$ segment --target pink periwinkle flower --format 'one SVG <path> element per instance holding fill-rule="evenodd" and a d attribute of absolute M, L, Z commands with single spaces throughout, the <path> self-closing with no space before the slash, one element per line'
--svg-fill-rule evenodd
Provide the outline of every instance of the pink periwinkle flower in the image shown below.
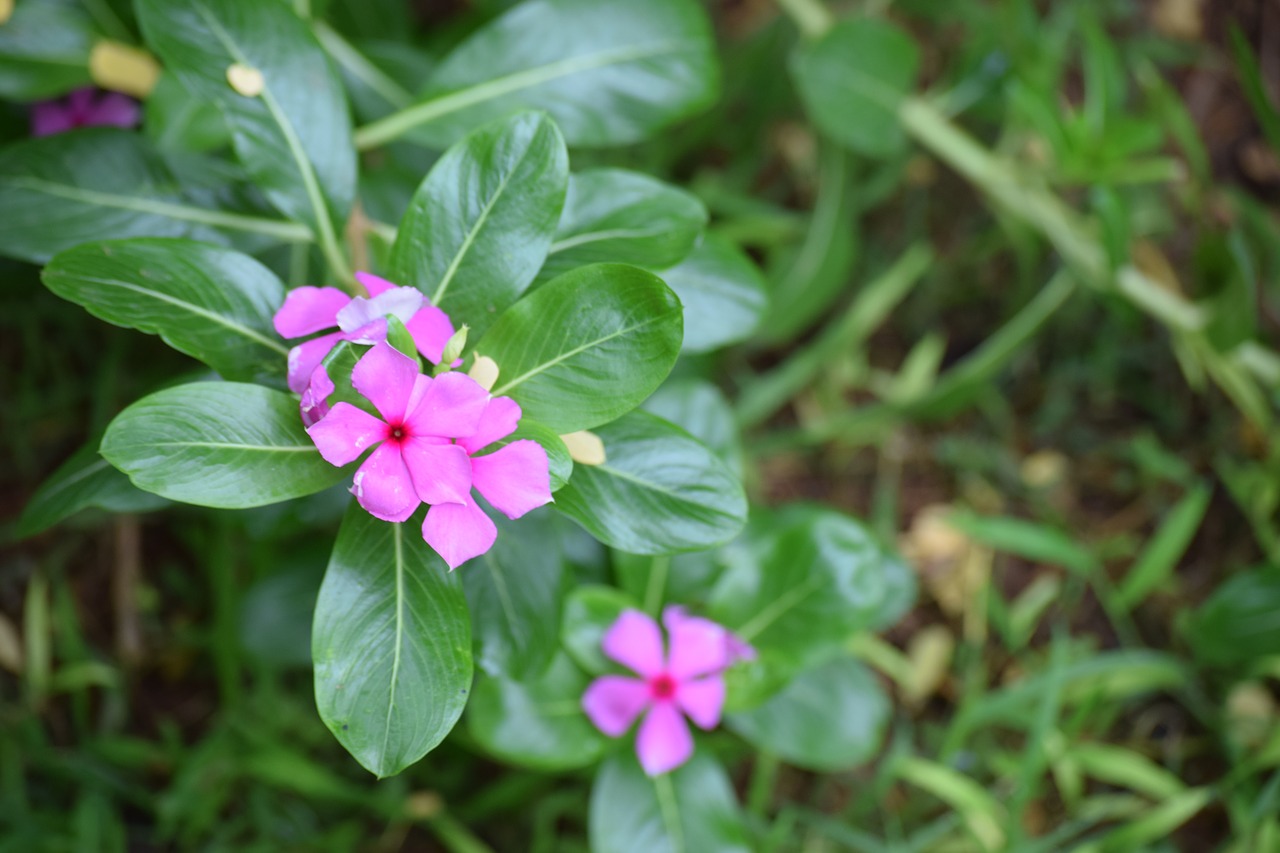
<path fill-rule="evenodd" d="M 524 439 L 514 441 L 492 453 L 481 456 L 475 454 L 515 431 L 522 414 L 519 404 L 508 397 L 497 397 L 488 402 L 473 434 L 459 439 L 457 445 L 468 453 L 472 485 L 491 505 L 509 518 L 516 519 L 528 512 L 551 501 L 548 458 L 544 449 L 535 441 Z M 431 505 L 423 524 L 423 537 L 451 568 L 488 551 L 496 539 L 497 531 L 494 521 L 469 497 L 461 503 L 440 503 Z"/>
<path fill-rule="evenodd" d="M 636 672 L 641 678 L 607 674 L 593 681 L 583 696 L 582 707 L 593 724 L 609 737 L 620 737 L 643 714 L 635 746 L 643 770 L 652 777 L 680 767 L 693 753 L 693 740 L 684 716 L 706 731 L 719 724 L 725 697 L 724 670 L 738 660 L 754 658 L 754 650 L 721 625 L 706 619 L 687 615 L 681 606 L 665 607 L 662 619 L 668 635 L 668 646 L 664 654 L 662 634 L 654 619 L 632 608 L 624 611 L 602 638 L 604 655 Z"/>
<path fill-rule="evenodd" d="M 432 363 L 438 363 L 445 347 L 455 331 L 447 315 L 440 309 L 429 304 L 421 292 L 411 287 L 401 287 L 370 273 L 358 272 L 354 275 L 369 293 L 369 297 L 353 297 L 337 288 L 305 286 L 291 290 L 272 320 L 277 332 L 286 339 L 298 338 L 336 327 L 335 331 L 313 338 L 293 347 L 289 352 L 287 377 L 290 389 L 300 394 L 305 392 L 316 369 L 332 349 L 342 340 L 363 344 L 371 344 L 386 340 L 388 315 L 396 316 L 404 323 L 420 353 Z"/>
<path fill-rule="evenodd" d="M 449 372 L 433 379 L 421 374 L 415 361 L 383 341 L 374 345 L 355 365 L 351 377 L 354 388 L 373 403 L 381 419 L 349 403 L 340 402 L 307 430 L 322 456 L 334 466 L 348 465 L 370 448 L 376 448 L 355 473 L 352 490 L 360 504 L 375 517 L 392 522 L 404 522 L 422 502 L 433 503 L 467 501 L 471 487 L 471 463 L 465 450 L 450 440 L 474 433 L 490 397 L 484 389 L 464 374 Z"/>
<path fill-rule="evenodd" d="M 55 134 L 81 127 L 94 126 L 115 126 L 127 128 L 135 127 L 139 122 L 141 114 L 138 102 L 122 94 L 87 87 L 74 90 L 64 98 L 42 101 L 33 105 L 31 114 L 32 134 L 37 137 Z"/>

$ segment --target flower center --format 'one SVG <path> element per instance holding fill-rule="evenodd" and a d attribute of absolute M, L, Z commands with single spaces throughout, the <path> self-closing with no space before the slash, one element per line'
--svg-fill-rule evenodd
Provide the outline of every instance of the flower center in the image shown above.
<path fill-rule="evenodd" d="M 674 698 L 677 688 L 677 684 L 674 678 L 668 674 L 663 673 L 653 677 L 649 683 L 650 690 L 654 699 L 663 700 L 668 700 Z"/>
<path fill-rule="evenodd" d="M 406 425 L 402 423 L 388 423 L 387 439 L 390 441 L 400 443 L 409 437 L 409 431 Z"/>

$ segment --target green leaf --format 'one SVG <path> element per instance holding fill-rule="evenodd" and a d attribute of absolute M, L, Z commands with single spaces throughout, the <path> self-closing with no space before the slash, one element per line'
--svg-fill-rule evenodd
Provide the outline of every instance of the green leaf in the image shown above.
<path fill-rule="evenodd" d="M 739 480 L 707 447 L 676 426 L 645 412 L 634 412 L 595 431 L 604 444 L 606 460 L 602 465 L 577 465 L 568 484 L 558 493 L 556 506 L 607 545 L 635 554 L 659 554 L 695 550 L 721 544 L 736 536 L 745 522 L 748 505 Z"/>
<path fill-rule="evenodd" d="M 596 762 L 604 751 L 605 740 L 585 716 L 581 708 L 581 698 L 588 685 L 588 679 L 566 654 L 559 652 L 543 673 L 523 681 L 496 676 L 478 678 L 467 712 L 467 730 L 485 750 L 504 761 L 541 770 L 560 771 L 587 766 Z"/>
<path fill-rule="evenodd" d="M 739 432 L 731 405 L 720 390 L 710 383 L 699 379 L 680 379 L 667 382 L 643 404 L 643 409 L 680 427 L 714 451 L 734 473 L 740 475 L 742 468 L 742 451 Z"/>
<path fill-rule="evenodd" d="M 18 522 L 17 534 L 21 537 L 31 536 L 55 525 L 86 508 L 95 507 L 114 512 L 142 512 L 160 508 L 167 503 L 164 499 L 136 488 L 125 475 L 113 467 L 98 452 L 99 441 L 95 439 L 83 446 L 44 482 L 27 503 Z"/>
<path fill-rule="evenodd" d="M 272 316 L 285 299 L 285 289 L 274 273 L 250 257 L 234 251 L 187 240 L 146 238 L 85 244 L 58 254 L 42 272 L 42 281 L 55 294 L 84 306 L 90 313 L 108 322 L 158 335 L 172 347 L 207 364 L 225 378 L 236 380 L 280 379 L 288 352 L 272 325 Z"/>
<path fill-rule="evenodd" d="M 73 89 L 90 84 L 88 64 L 89 53 L 95 36 L 91 20 L 84 8 L 77 3 L 58 0 L 19 0 L 13 6 L 12 16 L 0 28 L 0 98 L 17 101 L 27 101 L 61 96 Z"/>
<path fill-rule="evenodd" d="M 500 373 L 492 395 L 508 395 L 520 404 L 525 415 L 562 434 L 591 428 L 619 417 L 649 396 L 667 376 L 679 353 L 682 324 L 680 302 L 659 278 L 641 269 L 620 264 L 599 264 L 572 270 L 526 296 L 504 313 L 475 347 L 475 351 L 496 360 Z"/>
<path fill-rule="evenodd" d="M 859 662 L 846 658 L 839 658 L 804 673 L 790 681 L 785 688 L 762 705 L 748 712 L 729 715 L 727 725 L 759 749 L 771 753 L 796 766 L 820 772 L 849 769 L 870 759 L 880 747 L 890 716 L 889 700 L 873 674 Z"/>
<path fill-rule="evenodd" d="M 361 148 L 382 144 L 416 128 L 414 137 L 441 148 L 482 123 L 521 109 L 544 109 L 555 119 L 571 146 L 611 146 L 641 141 L 663 127 L 703 109 L 713 101 L 719 85 L 712 32 L 705 12 L 692 0 L 528 0 L 481 29 L 450 54 L 437 69 L 419 103 L 360 130 L 357 141 Z"/>
<path fill-rule="evenodd" d="M 727 550 L 727 567 L 711 596 L 710 617 L 736 632 L 744 640 L 766 650 L 786 655 L 798 665 L 822 661 L 856 632 L 877 625 L 883 608 L 900 598 L 901 563 L 880 547 L 861 523 L 838 512 L 816 506 L 796 505 L 776 516 L 754 515 L 746 537 Z"/>
<path fill-rule="evenodd" d="M 396 774 L 421 758 L 443 740 L 463 712 L 472 678 L 470 623 L 461 581 L 420 538 L 420 513 L 411 523 L 395 524 L 380 521 L 352 502 L 340 529 L 316 605 L 312 637 L 316 702 L 321 718 L 356 761 L 380 778 Z"/>
<path fill-rule="evenodd" d="M 1097 566 L 1097 560 L 1085 545 L 1077 542 L 1067 534 L 1047 525 L 1010 517 L 977 515 L 966 510 L 947 515 L 948 523 L 968 536 L 998 551 L 1010 553 L 1034 562 L 1060 566 L 1081 575 L 1089 575 Z"/>
<path fill-rule="evenodd" d="M 248 659 L 256 665 L 272 669 L 308 668 L 312 665 L 310 636 L 314 609 L 323 574 L 322 566 L 310 560 L 311 553 L 289 554 L 289 564 L 282 570 L 272 567 L 274 573 L 256 581 L 243 592 L 236 621 L 240 648 Z"/>
<path fill-rule="evenodd" d="M 1218 587 L 1208 599 L 1193 614 L 1188 627 L 1190 643 L 1197 657 L 1215 665 L 1237 665 L 1271 655 L 1280 654 L 1280 568 L 1267 567 L 1237 574 Z"/>
<path fill-rule="evenodd" d="M 643 174 L 621 169 L 596 169 L 574 174 L 570 179 L 563 211 L 545 264 L 537 276 L 540 281 L 548 280 L 568 270 L 596 262 L 617 262 L 658 269 L 674 265 L 686 257 L 706 224 L 708 216 L 705 206 L 693 195 Z"/>
<path fill-rule="evenodd" d="M 499 513 L 490 513 L 499 530 L 494 547 L 463 569 L 462 577 L 472 617 L 476 647 L 476 662 L 486 673 L 523 679 L 543 670 L 559 646 L 560 609 L 568 577 L 564 571 L 564 559 L 556 532 L 547 523 L 548 510 L 538 510 L 516 521 L 507 519 Z"/>
<path fill-rule="evenodd" d="M 217 103 L 231 130 L 235 151 L 255 183 L 280 211 L 324 233 L 345 222 L 354 197 L 356 165 L 348 107 L 336 74 L 310 30 L 286 3 L 233 0 L 136 0 L 137 15 L 146 40 L 180 82 L 197 100 Z M 227 70 L 235 63 L 262 73 L 264 86 L 260 96 L 241 95 L 228 83 Z"/>
<path fill-rule="evenodd" d="M 164 73 L 144 103 L 144 130 L 159 149 L 192 152 L 208 152 L 231 144 L 230 131 L 216 103 L 196 98 L 170 73 Z"/>
<path fill-rule="evenodd" d="M 839 22 L 818 40 L 802 44 L 793 57 L 791 67 L 801 98 L 810 117 L 819 128 L 854 151 L 868 156 L 883 157 L 893 154 L 904 146 L 906 137 L 897 120 L 897 108 L 913 86 L 919 63 L 919 51 L 911 38 L 892 24 L 873 18 L 851 18 Z"/>
<path fill-rule="evenodd" d="M 182 184 L 144 136 L 117 128 L 89 128 L 16 143 L 0 151 L 0 254 L 41 264 L 58 252 L 87 241 L 140 236 L 186 237 L 224 245 L 232 234 L 279 240 L 308 240 L 307 229 L 291 223 L 211 209 L 196 204 L 184 196 Z"/>
<path fill-rule="evenodd" d="M 1167 581 L 1173 574 L 1179 561 L 1198 531 L 1209 504 L 1212 492 L 1208 484 L 1197 484 L 1168 514 L 1128 572 L 1118 590 L 1116 600 L 1120 606 L 1131 609 Z"/>
<path fill-rule="evenodd" d="M 578 665 L 591 674 L 598 675 L 610 670 L 614 666 L 604 657 L 601 645 L 604 634 L 624 610 L 630 608 L 638 609 L 639 605 L 625 593 L 612 587 L 597 585 L 575 587 L 565 600 L 561 632 L 561 641 L 565 649 Z"/>
<path fill-rule="evenodd" d="M 447 151 L 423 180 L 398 230 L 391 257 L 390 276 L 398 284 L 418 287 L 457 324 L 470 325 L 474 341 L 528 288 L 546 256 L 563 205 L 568 181 L 568 158 L 564 141 L 555 125 L 543 114 L 523 113 L 473 132 Z"/>
<path fill-rule="evenodd" d="M 744 340 L 751 336 L 764 315 L 768 302 L 763 277 L 753 262 L 735 245 L 715 234 L 707 234 L 682 262 L 659 273 L 680 299 L 684 307 L 684 335 L 682 347 L 685 353 L 702 353 Z"/>
<path fill-rule="evenodd" d="M 714 758 L 699 750 L 683 765 L 671 773 L 654 778 L 647 777 L 631 754 L 620 754 L 609 757 L 601 767 L 592 790 L 588 818 L 591 849 L 599 853 L 725 853 L 751 850 L 740 809 L 727 775 Z"/>
<path fill-rule="evenodd" d="M 137 487 L 173 500 L 209 507 L 240 508 L 260 506 L 319 492 L 341 481 L 347 474 L 323 460 L 301 424 L 296 396 L 255 385 L 229 382 L 198 382 L 165 389 L 139 400 L 120 413 L 109 426 L 101 444 L 101 454 L 127 475 Z"/>

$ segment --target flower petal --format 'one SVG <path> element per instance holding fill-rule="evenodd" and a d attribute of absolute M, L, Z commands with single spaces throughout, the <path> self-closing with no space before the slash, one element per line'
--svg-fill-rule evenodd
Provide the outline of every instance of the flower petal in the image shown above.
<path fill-rule="evenodd" d="M 356 390 L 372 402 L 378 411 L 389 424 L 402 425 L 408 420 L 405 416 L 407 404 L 413 392 L 415 381 L 420 374 L 418 362 L 399 352 L 385 341 L 376 344 L 357 362 L 352 372 L 352 383 Z"/>
<path fill-rule="evenodd" d="M 701 729 L 708 730 L 713 728 L 719 723 L 724 703 L 726 691 L 724 679 L 721 675 L 717 674 L 703 679 L 682 682 L 678 685 L 675 699 L 678 705 Z"/>
<path fill-rule="evenodd" d="M 688 760 L 693 751 L 693 740 L 687 724 L 672 702 L 658 702 L 649 710 L 639 729 L 636 746 L 641 765 L 647 775 L 654 776 L 674 770 Z"/>
<path fill-rule="evenodd" d="M 480 418 L 475 431 L 472 435 L 462 438 L 459 442 L 469 453 L 474 454 L 495 441 L 504 438 L 514 432 L 522 415 L 521 407 L 513 400 L 507 397 L 491 398 Z"/>
<path fill-rule="evenodd" d="M 289 291 L 283 304 L 273 317 L 273 323 L 277 332 L 285 339 L 299 337 L 337 326 L 336 314 L 351 301 L 351 296 L 333 287 L 302 286 Z"/>
<path fill-rule="evenodd" d="M 431 504 L 455 503 L 460 504 L 469 502 L 472 484 L 472 463 L 464 449 L 443 439 L 432 440 L 428 438 L 414 437 L 404 442 L 402 453 L 413 480 L 418 497 L 424 502 Z"/>
<path fill-rule="evenodd" d="M 465 504 L 447 503 L 433 505 L 429 510 L 423 524 L 422 531 L 424 539 L 444 560 L 452 570 L 470 559 L 486 552 L 492 547 L 497 535 L 496 526 L 476 503 L 469 501 Z"/>
<path fill-rule="evenodd" d="M 605 675 L 593 681 L 582 696 L 582 708 L 586 715 L 599 730 L 610 737 L 618 737 L 626 732 L 649 703 L 650 699 L 648 687 L 643 681 L 618 675 Z"/>
<path fill-rule="evenodd" d="M 387 425 L 373 416 L 347 402 L 337 402 L 322 420 L 306 429 L 323 458 L 338 467 L 351 463 L 370 447 L 385 439 L 387 432 Z"/>
<path fill-rule="evenodd" d="M 724 670 L 733 663 L 735 658 L 731 655 L 730 632 L 722 626 L 708 619 L 686 615 L 684 609 L 678 606 L 668 606 L 663 613 L 663 623 L 667 630 L 669 638 L 669 670 L 679 681 Z"/>
<path fill-rule="evenodd" d="M 356 271 L 354 274 L 355 279 L 366 289 L 370 297 L 375 297 L 387 290 L 397 287 L 397 285 L 381 277 L 365 271 Z"/>
<path fill-rule="evenodd" d="M 302 393 L 315 369 L 342 338 L 340 331 L 318 337 L 295 346 L 289 352 L 287 366 L 287 381 L 290 389 L 296 393 Z"/>
<path fill-rule="evenodd" d="M 322 363 L 313 372 L 307 388 L 302 392 L 300 403 L 300 415 L 305 426 L 309 427 L 317 423 L 327 415 L 330 408 L 327 403 L 327 399 L 335 390 L 334 384 L 329 377 L 325 368 Z"/>
<path fill-rule="evenodd" d="M 388 522 L 402 522 L 409 518 L 420 504 L 413 487 L 413 483 L 398 446 L 390 442 L 383 442 L 360 467 L 354 477 L 352 492 L 360 504 L 372 515 Z M 333 412 L 320 423 L 327 423 Z"/>
<path fill-rule="evenodd" d="M 112 126 L 131 128 L 138 124 L 141 114 L 138 102 L 118 92 L 105 92 L 89 110 L 85 124 L 99 126 Z"/>
<path fill-rule="evenodd" d="M 349 332 L 340 333 L 344 339 L 356 344 L 371 345 L 387 340 L 387 322 L 385 317 L 379 317 L 369 323 Z"/>
<path fill-rule="evenodd" d="M 404 323 L 408 322 L 424 303 L 425 299 L 421 291 L 411 287 L 394 287 L 370 298 L 355 297 L 339 311 L 336 318 L 339 328 L 345 332 L 352 332 L 388 315 L 394 315 Z"/>
<path fill-rule="evenodd" d="M 72 127 L 72 119 L 69 109 L 57 101 L 50 100 L 37 103 L 33 106 L 31 115 L 32 135 L 37 137 L 50 135 L 64 132 Z"/>
<path fill-rule="evenodd" d="M 535 508 L 551 502 L 548 459 L 545 450 L 536 442 L 529 440 L 518 440 L 491 454 L 471 458 L 472 480 L 477 490 L 497 509 L 513 520 Z"/>
<path fill-rule="evenodd" d="M 634 609 L 627 609 L 622 612 L 614 623 L 605 633 L 602 639 L 602 650 L 607 657 L 646 677 L 657 675 L 664 670 L 664 658 L 662 637 L 656 622 L 645 613 Z"/>
<path fill-rule="evenodd" d="M 415 407 L 405 419 L 413 434 L 419 436 L 438 436 L 452 438 L 463 438 L 475 432 L 481 416 L 490 399 L 488 393 L 471 378 L 461 373 L 449 372 L 433 378 Z"/>
<path fill-rule="evenodd" d="M 439 363 L 445 347 L 454 334 L 455 330 L 447 314 L 442 310 L 432 305 L 423 305 L 405 325 L 413 338 L 418 349 L 432 364 Z"/>

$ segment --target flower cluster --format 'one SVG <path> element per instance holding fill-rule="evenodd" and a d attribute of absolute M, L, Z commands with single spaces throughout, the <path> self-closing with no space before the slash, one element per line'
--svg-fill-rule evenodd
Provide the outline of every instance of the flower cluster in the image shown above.
<path fill-rule="evenodd" d="M 725 698 L 724 671 L 736 661 L 754 659 L 754 650 L 721 625 L 704 618 L 689 616 L 680 606 L 668 606 L 661 615 L 669 640 L 665 654 L 661 629 L 651 617 L 637 610 L 625 610 L 602 638 L 603 654 L 637 673 L 641 678 L 613 675 L 601 676 L 589 686 L 582 699 L 582 708 L 596 727 L 611 738 L 623 735 L 643 712 L 644 716 L 637 735 L 636 751 L 644 771 L 651 776 L 671 771 L 688 760 L 693 751 L 693 740 L 684 716 L 706 731 L 718 725 Z"/>
<path fill-rule="evenodd" d="M 429 505 L 422 529 L 423 538 L 452 568 L 489 550 L 497 536 L 496 526 L 473 497 L 473 488 L 496 509 L 513 519 L 551 501 L 548 461 L 544 448 L 532 440 L 516 440 L 491 453 L 482 452 L 514 432 L 523 413 L 511 398 L 494 398 L 481 386 L 463 373 L 447 372 L 433 378 L 421 373 L 419 362 L 386 343 L 386 315 L 402 316 L 420 352 L 437 363 L 453 331 L 447 315 L 424 302 L 414 288 L 400 288 L 373 276 L 359 274 L 372 296 L 352 298 L 331 288 L 302 288 L 292 291 L 275 319 L 277 329 L 290 338 L 338 325 L 338 330 L 298 345 L 290 354 L 290 386 L 303 394 L 302 408 L 307 430 L 323 458 L 337 467 L 349 464 L 373 449 L 354 475 L 352 491 L 361 506 L 378 519 L 403 523 L 424 503 Z M 353 389 L 371 403 L 376 415 L 345 401 L 327 405 L 335 386 L 320 362 L 339 340 L 374 344 L 357 362 L 350 377 Z"/>

